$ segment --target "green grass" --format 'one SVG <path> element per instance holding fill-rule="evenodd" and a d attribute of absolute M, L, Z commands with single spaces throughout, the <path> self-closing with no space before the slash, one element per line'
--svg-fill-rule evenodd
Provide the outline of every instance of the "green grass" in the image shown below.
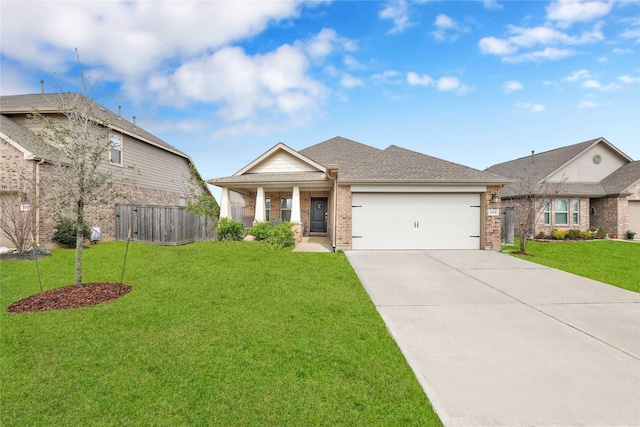
<path fill-rule="evenodd" d="M 131 244 L 124 281 L 133 286 L 132 292 L 118 300 L 92 307 L 64 311 L 18 314 L 5 312 L 7 305 L 39 291 L 34 261 L 3 261 L 0 267 L 1 338 L 0 361 L 0 423 L 4 426 L 54 425 L 59 426 L 98 425 L 166 426 L 189 425 L 442 425 L 344 255 L 340 254 L 293 253 L 289 251 L 266 251 L 261 244 L 205 242 L 178 247 Z M 85 282 L 119 281 L 125 245 L 110 241 L 85 250 Z M 39 261 L 45 290 L 73 283 L 73 250 L 53 250 L 53 256 Z"/>
<path fill-rule="evenodd" d="M 640 292 L 640 244 L 636 243 L 608 240 L 590 241 L 544 242 L 527 241 L 527 252 L 534 256 L 528 256 L 514 255 L 520 258 L 533 262 L 555 268 L 635 292 Z M 503 246 L 504 251 L 514 251 L 518 249 L 518 242 L 516 238 L 515 246 Z"/>

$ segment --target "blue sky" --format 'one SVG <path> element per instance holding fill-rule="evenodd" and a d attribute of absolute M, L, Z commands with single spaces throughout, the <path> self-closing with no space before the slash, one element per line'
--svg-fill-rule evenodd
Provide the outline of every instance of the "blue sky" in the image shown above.
<path fill-rule="evenodd" d="M 48 2 L 1 1 L 1 63 L 0 88 L 1 94 L 39 93 L 41 78 L 51 92 L 55 81 L 65 91 L 78 91 L 74 49 L 78 47 L 82 64 L 93 81 L 101 81 L 92 97 L 115 112 L 120 104 L 125 118 L 136 116 L 139 125 L 190 155 L 205 179 L 230 175 L 280 141 L 298 150 L 338 135 L 380 148 L 393 144 L 483 170 L 492 164 L 602 136 L 633 158 L 640 159 L 640 1 L 288 1 L 221 2 L 207 1 Z"/>

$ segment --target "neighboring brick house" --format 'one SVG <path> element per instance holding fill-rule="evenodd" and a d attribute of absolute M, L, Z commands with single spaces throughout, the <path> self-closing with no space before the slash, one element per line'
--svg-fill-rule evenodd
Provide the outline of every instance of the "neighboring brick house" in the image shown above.
<path fill-rule="evenodd" d="M 535 234 L 542 232 L 548 234 L 554 229 L 576 229 L 585 230 L 591 227 L 604 228 L 609 235 L 624 236 L 628 229 L 640 233 L 640 161 L 635 161 L 604 138 L 595 139 L 502 163 L 489 167 L 486 171 L 514 179 L 516 182 L 506 186 L 502 192 L 503 206 L 511 206 L 510 199 L 522 196 L 518 190 L 520 181 L 529 180 L 536 183 L 558 183 L 559 192 L 545 203 L 542 211 L 537 215 L 539 219 L 535 227 Z"/>
<path fill-rule="evenodd" d="M 500 250 L 500 193 L 502 186 L 510 181 L 502 177 L 394 146 L 382 150 L 340 137 L 336 137 L 299 151 L 279 143 L 232 176 L 207 180 L 211 184 L 222 188 L 221 217 L 231 217 L 230 199 L 233 192 L 245 196 L 245 214 L 256 223 L 281 219 L 291 221 L 296 229 L 298 241 L 304 235 L 327 235 L 336 249 L 477 249 Z"/>
<path fill-rule="evenodd" d="M 111 150 L 106 155 L 102 167 L 113 172 L 120 178 L 125 178 L 126 186 L 122 192 L 125 197 L 111 201 L 106 205 L 85 206 L 85 217 L 91 225 L 100 227 L 103 240 L 115 239 L 115 205 L 119 203 L 147 205 L 184 206 L 189 197 L 189 188 L 196 188 L 200 191 L 209 192 L 207 187 L 193 184 L 191 170 L 196 168 L 189 156 L 131 122 L 79 94 L 67 93 L 63 94 L 37 94 L 4 96 L 0 97 L 0 132 L 1 158 L 0 195 L 5 198 L 20 197 L 20 193 L 29 192 L 44 197 L 52 191 L 43 184 L 50 182 L 47 177 L 56 173 L 55 150 L 37 138 L 34 132 L 38 125 L 27 116 L 35 110 L 62 122 L 67 118 L 60 113 L 61 102 L 68 105 L 74 103 L 90 103 L 100 117 L 96 117 L 109 129 L 105 133 L 112 142 Z M 39 234 L 34 237 L 37 243 L 45 244 L 50 242 L 59 217 L 45 206 L 41 207 L 35 206 L 38 211 L 35 217 Z M 11 246 L 10 242 L 0 236 L 2 246 Z M 71 208 L 65 215 L 74 218 L 74 213 Z"/>

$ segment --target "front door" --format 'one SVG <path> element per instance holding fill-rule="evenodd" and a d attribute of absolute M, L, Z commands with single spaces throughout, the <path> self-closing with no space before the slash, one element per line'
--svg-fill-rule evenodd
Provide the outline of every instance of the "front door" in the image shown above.
<path fill-rule="evenodd" d="M 315 233 L 327 233 L 327 198 L 311 198 L 310 227 L 310 232 Z"/>

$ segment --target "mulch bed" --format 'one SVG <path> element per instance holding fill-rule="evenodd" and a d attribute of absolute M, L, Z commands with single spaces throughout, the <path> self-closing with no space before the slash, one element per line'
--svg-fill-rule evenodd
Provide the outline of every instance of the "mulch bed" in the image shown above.
<path fill-rule="evenodd" d="M 125 295 L 131 291 L 131 286 L 124 284 L 108 282 L 103 282 L 99 283 L 89 283 L 78 287 L 73 285 L 56 288 L 31 296 L 13 303 L 7 309 L 8 312 L 19 313 L 60 310 L 91 306 L 117 299 Z"/>
<path fill-rule="evenodd" d="M 46 257 L 50 257 L 51 255 L 50 253 L 46 254 L 29 254 L 7 253 L 2 253 L 4 254 L 0 254 L 0 260 L 35 260 L 36 258 L 41 259 Z"/>

